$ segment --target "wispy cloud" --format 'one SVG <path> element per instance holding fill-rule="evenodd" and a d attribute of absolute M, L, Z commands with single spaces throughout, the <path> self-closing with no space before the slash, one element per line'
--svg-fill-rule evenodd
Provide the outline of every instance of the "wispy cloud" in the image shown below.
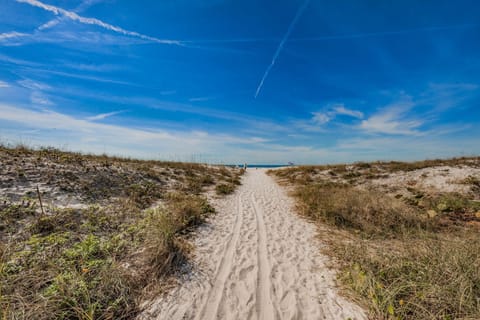
<path fill-rule="evenodd" d="M 42 75 L 47 74 L 51 74 L 63 77 L 80 79 L 98 82 L 110 83 L 122 85 L 138 87 L 139 85 L 135 83 L 107 78 L 103 77 L 86 75 L 67 72 L 57 71 L 47 69 L 39 68 L 26 67 L 22 69 L 29 72 L 29 74 L 40 74 Z"/>
<path fill-rule="evenodd" d="M 51 106 L 55 104 L 43 93 L 43 92 L 35 90 L 34 90 L 31 92 L 30 99 L 32 106 L 40 107 L 41 106 Z"/>
<path fill-rule="evenodd" d="M 415 105 L 413 101 L 409 97 L 401 101 L 392 104 L 385 107 L 380 111 L 361 122 L 359 128 L 370 133 L 375 133 L 397 135 L 419 135 L 423 133 L 419 129 L 426 121 L 409 116 L 408 113 Z"/>
<path fill-rule="evenodd" d="M 28 34 L 24 33 L 17 32 L 15 31 L 11 31 L 13 32 L 0 33 L 0 41 L 15 38 L 28 36 Z"/>
<path fill-rule="evenodd" d="M 25 60 L 18 59 L 13 57 L 2 54 L 0 54 L 0 62 L 11 64 L 19 66 L 40 66 L 40 64 L 38 63 Z"/>
<path fill-rule="evenodd" d="M 314 123 L 322 125 L 329 122 L 332 118 L 332 115 L 328 114 L 330 113 L 317 112 L 313 112 L 312 115 L 313 115 L 312 120 Z"/>
<path fill-rule="evenodd" d="M 359 119 L 362 119 L 365 115 L 360 111 L 346 108 L 343 104 L 334 104 L 327 106 L 326 111 L 320 112 L 320 111 L 312 113 L 313 117 L 312 116 L 312 121 L 317 124 L 322 125 L 327 123 L 334 119 L 339 115 L 343 115 Z"/>
<path fill-rule="evenodd" d="M 29 79 L 22 79 L 24 80 L 19 80 L 17 83 L 21 86 L 28 89 L 35 90 L 47 90 L 52 88 L 47 84 Z"/>
<path fill-rule="evenodd" d="M 18 85 L 28 90 L 30 94 L 30 103 L 35 107 L 41 107 L 50 106 L 54 105 L 54 104 L 43 91 L 48 91 L 52 89 L 52 87 L 42 82 L 31 80 L 33 79 L 24 79 L 17 81 Z"/>
<path fill-rule="evenodd" d="M 11 86 L 7 83 L 2 81 L 0 81 L 0 88 L 7 88 Z"/>
<path fill-rule="evenodd" d="M 125 110 L 121 110 L 119 111 L 114 111 L 114 112 L 98 114 L 94 116 L 89 117 L 85 118 L 90 121 L 93 121 L 102 120 L 109 117 L 126 112 Z"/>
<path fill-rule="evenodd" d="M 66 68 L 82 71 L 103 72 L 108 72 L 120 70 L 125 70 L 125 66 L 116 65 L 112 64 L 94 64 L 68 63 L 63 63 L 63 66 L 68 67 Z"/>
<path fill-rule="evenodd" d="M 306 0 L 299 9 L 296 14 L 289 26 L 286 33 L 282 39 L 276 51 L 275 52 L 271 62 L 266 69 L 262 78 L 256 90 L 255 95 L 254 97 L 257 98 L 263 86 L 263 85 L 271 70 L 275 64 L 278 57 L 285 44 L 285 43 L 293 30 L 298 20 L 308 5 L 310 0 Z"/>
<path fill-rule="evenodd" d="M 364 116 L 362 112 L 345 108 L 344 105 L 339 105 L 334 108 L 334 112 L 337 114 L 341 115 L 345 115 L 356 118 L 360 119 Z"/>
<path fill-rule="evenodd" d="M 98 122 L 48 110 L 33 110 L 0 103 L 0 121 L 2 121 L 2 138 L 18 139 L 19 133 L 29 130 L 32 134 L 25 138 L 35 143 L 54 146 L 63 145 L 70 145 L 75 150 L 81 150 L 85 152 L 106 152 L 127 156 L 158 158 L 160 150 L 163 156 L 175 156 L 185 161 L 194 154 L 216 154 L 212 160 L 217 162 L 227 157 L 218 154 L 218 150 L 226 150 L 226 154 L 236 154 L 228 160 L 241 162 L 248 159 L 237 152 L 236 145 L 247 145 L 251 147 L 256 144 L 264 144 L 267 140 L 257 136 L 251 137 L 234 136 L 226 134 L 212 134 L 202 131 L 169 131 L 160 129 L 142 128 L 135 128 Z M 3 136 L 8 128 L 3 124 L 10 124 L 9 135 Z"/>
<path fill-rule="evenodd" d="M 64 19 L 66 19 L 62 16 L 51 20 L 43 24 L 36 29 L 40 31 L 49 29 L 57 25 Z M 85 0 L 78 6 L 73 10 L 74 12 L 79 13 L 86 9 L 92 5 L 101 1 L 89 0 Z"/>
<path fill-rule="evenodd" d="M 46 4 L 42 2 L 35 0 L 15 0 L 20 3 L 25 3 L 35 7 L 37 7 L 50 12 L 58 16 L 62 16 L 71 20 L 81 23 L 89 25 L 93 25 L 121 34 L 129 36 L 135 37 L 153 42 L 162 44 L 177 45 L 182 45 L 180 41 L 167 39 L 162 39 L 142 34 L 134 31 L 130 31 L 117 26 L 112 25 L 98 19 L 94 18 L 83 17 L 72 11 L 69 11 L 56 6 Z"/>
<path fill-rule="evenodd" d="M 394 102 L 387 105 L 378 110 L 378 111 L 361 122 L 358 128 L 368 133 L 396 135 L 408 135 L 412 136 L 429 135 L 443 135 L 465 130 L 469 128 L 469 122 L 475 119 L 464 119 L 462 123 L 453 123 L 449 120 L 450 125 L 445 125 L 445 113 L 454 109 L 459 111 L 473 109 L 476 104 L 479 96 L 478 91 L 479 85 L 472 83 L 430 83 L 426 89 L 414 95 L 408 95 L 403 92 L 391 94 Z"/>
<path fill-rule="evenodd" d="M 215 99 L 212 97 L 196 97 L 188 99 L 189 102 L 196 102 L 209 101 Z"/>

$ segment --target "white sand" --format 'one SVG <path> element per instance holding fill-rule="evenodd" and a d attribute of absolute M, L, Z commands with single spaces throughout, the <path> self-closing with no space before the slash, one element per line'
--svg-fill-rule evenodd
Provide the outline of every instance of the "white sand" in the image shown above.
<path fill-rule="evenodd" d="M 315 237 L 316 230 L 315 226 L 297 216 L 293 211 L 293 202 L 278 185 L 261 169 L 249 169 L 242 181 L 243 185 L 231 196 L 213 201 L 218 212 L 209 223 L 199 229 L 195 242 L 196 248 L 196 255 L 190 271 L 176 288 L 167 295 L 156 299 L 139 318 L 144 319 L 306 319 L 367 319 L 361 308 L 339 296 L 335 284 L 335 273 L 326 266 L 330 259 L 320 253 L 321 242 Z"/>
<path fill-rule="evenodd" d="M 466 178 L 471 177 L 480 178 L 480 168 L 464 166 L 439 166 L 435 167 L 431 167 L 405 172 L 402 171 L 389 174 L 387 178 L 374 179 L 366 183 L 382 187 L 388 192 L 393 186 L 395 190 L 409 187 L 413 187 L 421 191 L 431 193 L 436 193 L 455 192 L 467 195 L 472 191 L 473 185 L 462 183 Z M 479 198 L 475 191 L 472 195 L 475 198 Z"/>

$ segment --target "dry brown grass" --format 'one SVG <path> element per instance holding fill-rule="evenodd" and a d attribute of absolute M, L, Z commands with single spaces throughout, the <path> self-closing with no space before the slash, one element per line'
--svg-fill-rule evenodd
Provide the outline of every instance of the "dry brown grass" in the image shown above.
<path fill-rule="evenodd" d="M 295 186 L 294 191 L 300 213 L 330 226 L 331 233 L 322 232 L 324 239 L 329 245 L 325 251 L 334 257 L 340 266 L 339 279 L 369 310 L 371 319 L 480 319 L 480 237 L 478 232 L 480 204 L 464 195 L 449 193 L 429 195 L 414 191 L 412 198 L 394 198 L 379 189 L 370 190 L 352 186 L 344 176 L 350 172 L 361 173 L 362 177 L 373 174 L 395 171 L 406 171 L 439 165 L 467 165 L 478 166 L 478 157 L 457 159 L 426 161 L 408 164 L 395 162 L 391 163 L 360 163 L 350 167 L 338 166 L 302 167 L 270 171 L 282 181 Z M 478 179 L 470 178 L 463 182 L 475 186 Z M 346 178 L 356 179 L 353 174 Z M 436 213 L 429 217 L 428 211 Z M 327 174 L 318 174 L 326 170 Z"/>
<path fill-rule="evenodd" d="M 394 198 L 379 195 L 378 193 L 357 189 L 347 185 L 326 183 L 298 187 L 294 194 L 299 201 L 298 209 L 302 214 L 338 227 L 352 229 L 363 233 L 368 236 L 376 236 L 391 237 L 403 233 L 412 232 L 420 229 L 424 230 L 435 228 L 435 222 L 422 215 L 415 209 Z"/>
<path fill-rule="evenodd" d="M 158 291 L 163 284 L 160 280 L 173 274 L 186 262 L 190 247 L 184 237 L 187 232 L 204 221 L 205 217 L 214 211 L 202 197 L 180 193 L 168 194 L 165 208 L 143 211 L 128 201 L 122 206 L 105 208 L 95 207 L 84 210 L 60 210 L 53 216 L 37 217 L 25 226 L 25 230 L 17 233 L 16 243 L 5 241 L 1 243 L 0 278 L 0 306 L 2 319 L 127 319 L 139 312 L 139 303 L 147 288 Z M 152 288 L 151 283 L 158 284 L 157 288 Z M 117 215 L 115 210 L 125 210 Z"/>
<path fill-rule="evenodd" d="M 471 233 L 463 236 L 453 235 L 434 236 L 430 234 L 414 238 L 409 237 L 393 242 L 386 241 L 358 240 L 352 243 L 339 242 L 332 244 L 330 252 L 341 260 L 342 266 L 341 280 L 363 298 L 370 310 L 371 316 L 376 319 L 480 319 L 480 267 L 480 240 L 477 234 Z"/>
<path fill-rule="evenodd" d="M 238 179 L 241 171 L 220 167 L 172 162 L 146 161 L 64 152 L 50 148 L 35 150 L 22 147 L 12 148 L 0 147 L 0 187 L 14 190 L 19 185 L 28 190 L 35 190 L 36 185 L 49 186 L 41 194 L 47 204 L 45 215 L 40 213 L 35 191 L 20 197 L 11 192 L 0 201 L 0 319 L 130 319 L 140 312 L 140 302 L 164 287 L 188 261 L 191 248 L 186 235 L 215 211 L 201 194 L 209 189 L 214 190 L 216 185 Z M 52 204 L 55 198 L 49 193 L 60 193 L 79 198 L 88 207 L 81 209 L 61 209 Z"/>

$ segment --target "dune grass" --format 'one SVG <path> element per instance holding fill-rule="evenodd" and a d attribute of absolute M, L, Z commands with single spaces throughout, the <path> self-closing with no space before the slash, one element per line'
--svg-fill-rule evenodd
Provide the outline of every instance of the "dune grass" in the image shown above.
<path fill-rule="evenodd" d="M 39 184 L 51 186 L 52 190 L 79 198 L 87 206 L 80 208 L 61 208 L 51 204 L 49 193 L 43 192 L 45 212 L 41 212 L 34 190 L 20 199 L 3 197 L 0 206 L 0 319 L 132 319 L 141 311 L 141 302 L 165 289 L 179 271 L 187 265 L 192 247 L 188 240 L 188 233 L 215 212 L 202 194 L 209 188 L 214 191 L 216 185 L 239 179 L 239 170 L 193 164 L 135 160 L 64 152 L 54 149 L 33 150 L 21 147 L 13 149 L 2 147 L 0 151 L 2 187 L 13 188 L 17 185 L 29 187 Z"/>
<path fill-rule="evenodd" d="M 35 217 L 31 223 L 26 225 L 26 230 L 18 235 L 22 238 L 10 243 L 2 242 L 0 268 L 0 305 L 2 319 L 122 319 L 130 318 L 139 311 L 138 305 L 146 287 L 151 283 L 155 283 L 176 271 L 186 260 L 189 248 L 182 236 L 186 230 L 203 222 L 206 216 L 214 211 L 208 204 L 205 199 L 198 196 L 176 193 L 169 195 L 165 208 L 144 211 L 130 205 L 106 208 L 94 207 L 84 210 L 60 210 L 54 215 L 46 217 Z M 126 267 L 130 264 L 136 268 Z"/>
<path fill-rule="evenodd" d="M 280 181 L 294 186 L 293 194 L 297 200 L 298 213 L 329 226 L 331 233 L 319 235 L 329 244 L 324 251 L 334 257 L 340 266 L 339 279 L 354 297 L 367 307 L 372 319 L 480 319 L 480 238 L 476 224 L 480 222 L 480 204 L 464 195 L 452 193 L 437 194 L 433 196 L 417 193 L 413 199 L 392 197 L 378 189 L 371 190 L 354 186 L 344 179 L 341 183 L 335 178 L 346 173 L 344 166 L 310 166 L 271 171 Z M 471 163 L 478 166 L 478 158 L 472 159 L 436 160 L 432 162 L 387 164 L 388 170 L 401 170 L 408 171 L 439 164 L 464 165 Z M 363 163 L 350 167 L 347 171 L 360 171 L 364 178 L 379 163 Z M 317 173 L 333 171 L 332 181 Z M 473 177 L 464 182 L 475 186 L 477 179 Z"/>
<path fill-rule="evenodd" d="M 328 183 L 299 186 L 294 194 L 299 201 L 298 208 L 302 214 L 338 227 L 360 232 L 366 236 L 392 237 L 404 233 L 410 233 L 419 230 L 436 229 L 435 222 L 420 214 L 417 210 L 394 198 L 380 196 L 372 192 L 356 189 L 348 185 Z"/>

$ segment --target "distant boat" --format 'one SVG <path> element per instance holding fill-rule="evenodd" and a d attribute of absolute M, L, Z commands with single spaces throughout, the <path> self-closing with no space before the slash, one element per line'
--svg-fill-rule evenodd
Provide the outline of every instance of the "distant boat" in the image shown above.
<path fill-rule="evenodd" d="M 289 167 L 290 166 L 293 166 L 295 164 L 292 162 L 288 162 Z"/>

